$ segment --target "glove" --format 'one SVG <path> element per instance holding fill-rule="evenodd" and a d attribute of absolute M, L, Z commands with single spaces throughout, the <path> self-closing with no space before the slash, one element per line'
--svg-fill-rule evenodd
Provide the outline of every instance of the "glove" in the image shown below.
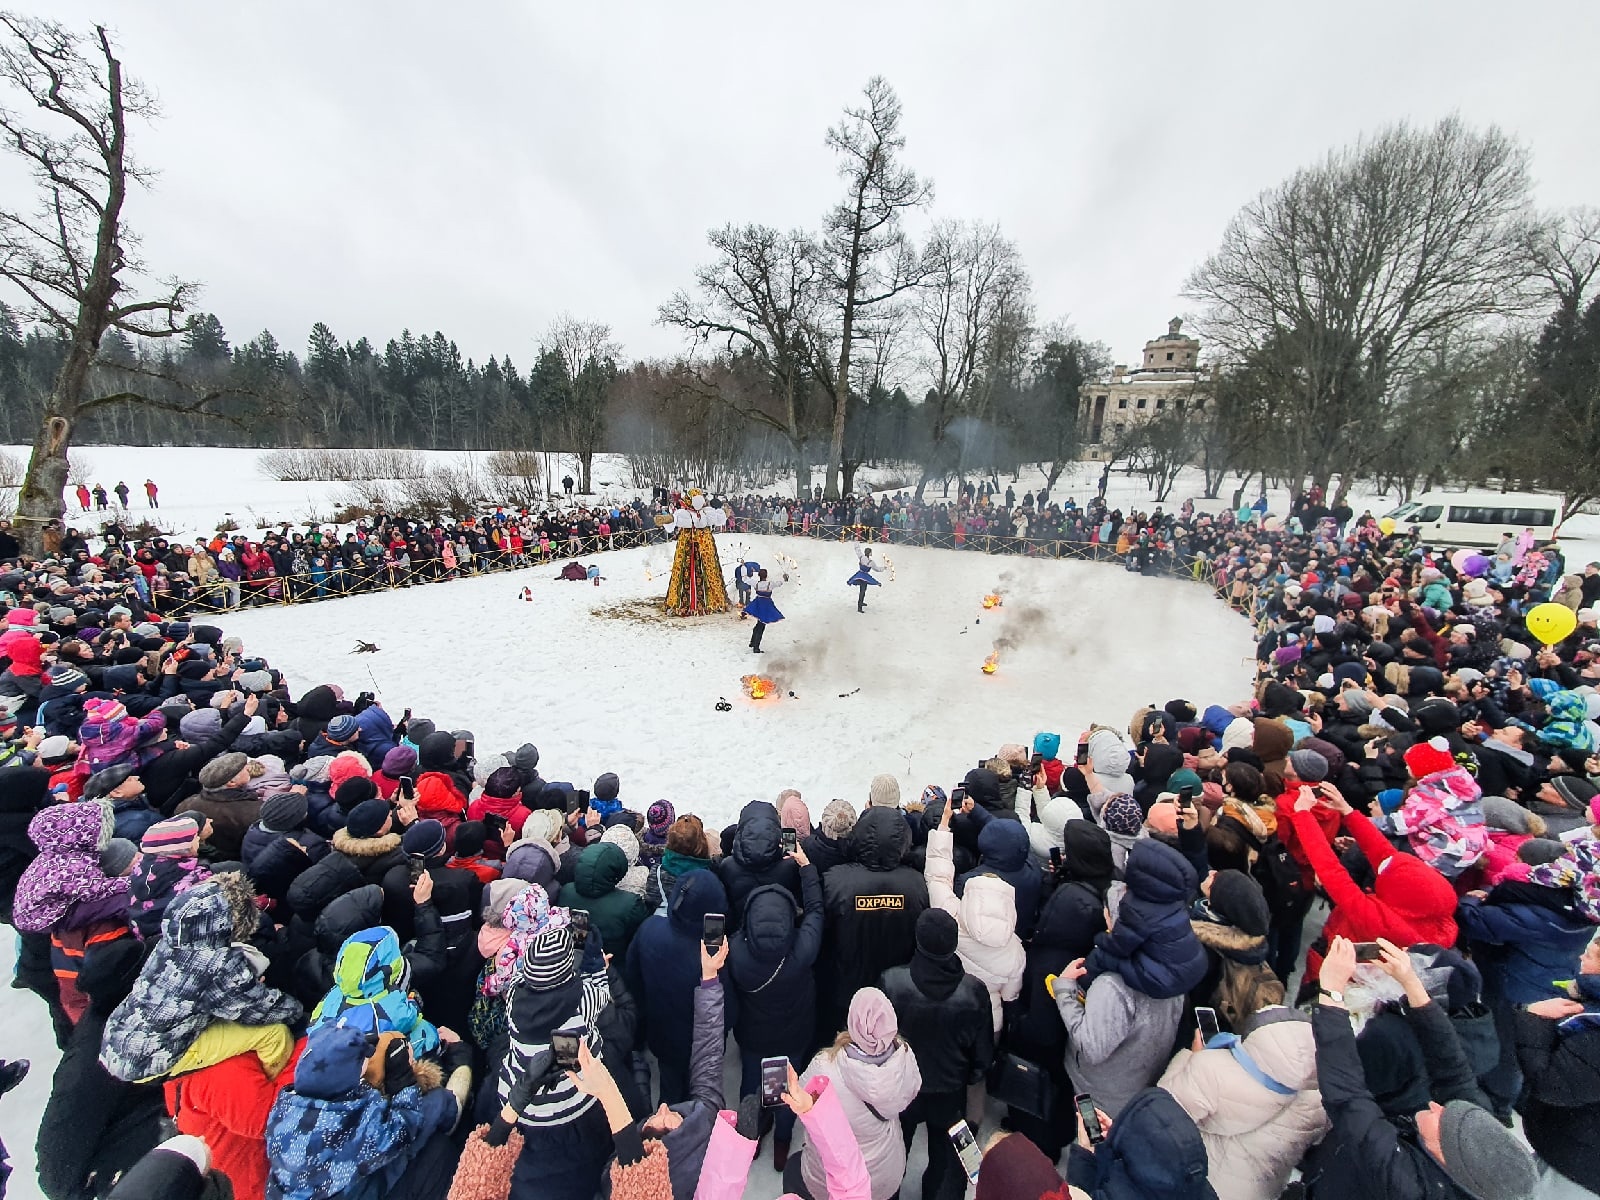
<path fill-rule="evenodd" d="M 1057 974 L 1052 973 L 1045 976 L 1044 983 L 1047 993 L 1053 1001 L 1055 998 L 1055 987 L 1057 979 L 1059 978 Z"/>
<path fill-rule="evenodd" d="M 384 1088 L 386 1096 L 394 1096 L 406 1087 L 414 1085 L 416 1081 L 408 1041 L 403 1036 L 390 1042 L 385 1051 L 384 1068 Z"/>

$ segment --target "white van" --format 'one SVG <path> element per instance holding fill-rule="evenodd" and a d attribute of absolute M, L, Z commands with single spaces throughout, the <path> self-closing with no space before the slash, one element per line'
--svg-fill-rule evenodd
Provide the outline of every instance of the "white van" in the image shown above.
<path fill-rule="evenodd" d="M 1506 532 L 1517 536 L 1530 527 L 1539 541 L 1554 539 L 1565 500 L 1557 494 L 1484 491 L 1428 492 L 1385 515 L 1394 520 L 1398 529 L 1411 529 L 1425 542 L 1446 546 L 1497 546 Z"/>

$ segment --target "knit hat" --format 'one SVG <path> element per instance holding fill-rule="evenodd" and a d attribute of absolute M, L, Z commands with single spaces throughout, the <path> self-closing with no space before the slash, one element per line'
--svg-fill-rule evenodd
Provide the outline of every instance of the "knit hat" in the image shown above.
<path fill-rule="evenodd" d="M 782 827 L 793 829 L 801 837 L 809 837 L 813 831 L 808 809 L 799 795 L 792 795 L 785 798 L 779 808 L 779 814 Z"/>
<path fill-rule="evenodd" d="M 116 877 L 125 874 L 139 852 L 139 848 L 131 841 L 121 838 L 112 838 L 101 851 L 99 859 L 102 871 L 108 876 Z"/>
<path fill-rule="evenodd" d="M 918 918 L 915 927 L 916 948 L 933 959 L 948 958 L 956 954 L 959 941 L 959 930 L 955 917 L 941 909 L 926 909 Z"/>
<path fill-rule="evenodd" d="M 1567 806 L 1576 812 L 1584 812 L 1600 791 L 1586 779 L 1580 776 L 1565 774 L 1559 774 L 1551 777 L 1549 781 L 1551 787 L 1560 795 Z"/>
<path fill-rule="evenodd" d="M 1240 871 L 1230 869 L 1217 872 L 1210 885 L 1209 902 L 1212 911 L 1225 922 L 1236 927 L 1249 936 L 1260 937 L 1266 936 L 1270 922 L 1270 914 L 1262 888 L 1254 879 Z"/>
<path fill-rule="evenodd" d="M 1532 837 L 1520 845 L 1516 851 L 1519 862 L 1534 866 L 1552 863 L 1566 855 L 1567 844 L 1557 839 L 1546 837 Z"/>
<path fill-rule="evenodd" d="M 423 819 L 415 822 L 406 830 L 402 838 L 402 847 L 406 854 L 421 857 L 425 859 L 434 857 L 443 853 L 446 847 L 446 832 L 442 823 L 433 819 Z"/>
<path fill-rule="evenodd" d="M 380 836 L 382 828 L 392 815 L 392 811 L 388 802 L 372 798 L 357 805 L 349 812 L 346 824 L 347 833 L 353 838 L 367 839 Z"/>
<path fill-rule="evenodd" d="M 836 799 L 831 801 L 824 807 L 820 822 L 820 829 L 823 836 L 835 840 L 841 839 L 849 835 L 856 823 L 856 811 L 850 803 L 842 799 Z"/>
<path fill-rule="evenodd" d="M 1152 833 L 1174 839 L 1178 836 L 1179 828 L 1178 810 L 1175 802 L 1177 798 L 1176 794 L 1171 792 L 1163 792 L 1147 813 L 1145 819 L 1145 823 Z"/>
<path fill-rule="evenodd" d="M 868 807 L 898 807 L 900 802 L 900 790 L 897 778 L 888 774 L 878 774 L 870 781 Z"/>
<path fill-rule="evenodd" d="M 659 799 L 649 805 L 646 811 L 646 822 L 648 831 L 658 841 L 663 840 L 668 829 L 676 818 L 675 809 L 672 803 L 665 799 Z"/>
<path fill-rule="evenodd" d="M 1070 1188 L 1062 1181 L 1053 1162 L 1026 1137 L 1014 1135 L 1001 1140 L 982 1156 L 980 1173 L 975 1194 L 976 1200 L 1013 1200 L 1051 1197 L 1086 1196 L 1084 1192 L 1075 1187 Z"/>
<path fill-rule="evenodd" d="M 1101 811 L 1100 820 L 1107 833 L 1128 836 L 1136 836 L 1144 821 L 1144 815 L 1138 803 L 1130 793 L 1119 793 L 1109 798 Z"/>
<path fill-rule="evenodd" d="M 1404 789 L 1396 788 L 1391 788 L 1380 791 L 1375 798 L 1379 803 L 1382 813 L 1391 813 L 1400 808 L 1404 803 L 1405 795 Z"/>
<path fill-rule="evenodd" d="M 948 795 L 943 788 L 935 784 L 929 784 L 922 790 L 921 799 L 925 811 L 932 810 L 941 810 L 948 804 Z"/>
<path fill-rule="evenodd" d="M 531 885 L 528 881 L 518 878 L 502 878 L 485 885 L 483 892 L 483 922 L 486 927 L 498 926 L 507 906 L 514 897 Z"/>
<path fill-rule="evenodd" d="M 82 793 L 83 800 L 102 800 L 109 796 L 110 792 L 119 786 L 135 773 L 133 764 L 120 764 L 101 771 L 93 775 L 85 782 Z"/>
<path fill-rule="evenodd" d="M 505 766 L 496 769 L 490 773 L 484 785 L 484 795 L 498 799 L 508 799 L 518 795 L 522 786 L 522 775 L 513 767 Z"/>
<path fill-rule="evenodd" d="M 1442 737 L 1436 737 L 1424 742 L 1418 742 L 1404 753 L 1404 760 L 1413 777 L 1419 780 L 1436 773 L 1455 767 L 1455 760 L 1449 749 L 1448 742 Z"/>
<path fill-rule="evenodd" d="M 863 987 L 854 994 L 849 1005 L 847 1025 L 853 1045 L 870 1057 L 888 1054 L 895 1048 L 898 1032 L 897 1014 L 887 996 L 876 987 Z"/>
<path fill-rule="evenodd" d="M 356 717 L 348 713 L 340 713 L 332 718 L 328 723 L 325 729 L 325 739 L 331 743 L 341 744 L 354 738 L 359 732 L 359 725 Z"/>
<path fill-rule="evenodd" d="M 89 681 L 88 677 L 83 671 L 71 666 L 58 663 L 50 668 L 48 679 L 50 686 L 61 690 L 63 694 L 88 685 Z"/>
<path fill-rule="evenodd" d="M 1197 796 L 1201 794 L 1203 785 L 1198 773 L 1186 767 L 1173 771 L 1169 778 L 1164 790 L 1176 795 L 1184 788 L 1192 789 L 1192 795 Z"/>
<path fill-rule="evenodd" d="M 1329 771 L 1329 764 L 1327 759 L 1315 750 L 1302 749 L 1291 752 L 1288 757 L 1296 776 L 1305 783 L 1320 783 L 1327 778 Z"/>
<path fill-rule="evenodd" d="M 124 705 L 113 699 L 89 700 L 84 707 L 86 716 L 90 719 L 106 724 L 117 723 L 127 718 L 128 712 Z"/>
<path fill-rule="evenodd" d="M 565 927 L 551 927 L 542 931 L 528 948 L 518 966 L 519 977 L 532 990 L 549 990 L 561 986 L 575 975 L 574 958 L 571 935 Z"/>
<path fill-rule="evenodd" d="M 302 1096 L 329 1099 L 346 1096 L 360 1086 L 365 1061 L 373 1052 L 363 1032 L 352 1025 L 325 1023 L 315 1026 L 308 1035 L 305 1049 L 296 1066 L 294 1077 L 294 1090 Z"/>
<path fill-rule="evenodd" d="M 620 789 L 620 782 L 618 776 L 614 773 L 608 772 L 599 776 L 595 781 L 592 791 L 592 795 L 595 799 L 603 801 L 615 801 L 618 797 Z"/>
<path fill-rule="evenodd" d="M 378 797 L 377 787 L 371 779 L 364 775 L 355 775 L 346 779 L 331 791 L 336 805 L 342 812 L 349 812 L 361 804 Z"/>
<path fill-rule="evenodd" d="M 191 851 L 201 832 L 201 824 L 193 814 L 182 814 L 172 818 L 158 822 L 147 829 L 141 838 L 140 851 L 147 855 L 185 855 Z"/>
<path fill-rule="evenodd" d="M 362 755 L 353 751 L 345 751 L 335 756 L 328 766 L 328 779 L 331 790 L 337 790 L 346 780 L 357 777 L 369 777 L 371 773 L 370 765 Z"/>
<path fill-rule="evenodd" d="M 638 863 L 640 852 L 640 843 L 631 828 L 624 824 L 617 824 L 607 827 L 600 842 L 613 844 L 622 850 L 630 868 Z M 457 837 L 459 845 L 459 828 Z"/>
<path fill-rule="evenodd" d="M 1225 727 L 1221 739 L 1221 750 L 1225 753 L 1234 749 L 1251 749 L 1253 745 L 1254 731 L 1254 724 L 1249 718 L 1239 717 L 1233 720 Z"/>
<path fill-rule="evenodd" d="M 487 839 L 487 828 L 482 821 L 464 821 L 456 826 L 454 841 L 454 855 L 465 858 L 476 856 L 483 852 Z"/>
<path fill-rule="evenodd" d="M 260 826 L 268 832 L 284 833 L 297 829 L 308 819 L 309 807 L 306 795 L 299 792 L 287 791 L 269 797 L 262 801 L 260 812 Z"/>
<path fill-rule="evenodd" d="M 212 790 L 221 789 L 227 786 L 231 780 L 244 771 L 249 762 L 248 755 L 235 751 L 230 751 L 219 756 L 201 768 L 198 774 L 198 779 L 203 789 Z"/>
<path fill-rule="evenodd" d="M 63 759 L 69 756 L 71 752 L 71 739 L 64 735 L 53 735 L 42 740 L 39 744 L 36 751 L 37 756 L 40 760 L 50 762 Z"/>
<path fill-rule="evenodd" d="M 1530 1152 L 1490 1112 L 1469 1101 L 1457 1099 L 1446 1104 L 1439 1120 L 1439 1141 L 1446 1173 L 1460 1186 L 1478 1200 L 1522 1200 L 1532 1194 L 1539 1180 Z"/>
<path fill-rule="evenodd" d="M 215 737 L 219 734 L 224 722 L 223 714 L 217 709 L 206 707 L 185 713 L 179 720 L 178 726 L 180 735 L 183 739 L 192 742 L 202 742 Z"/>

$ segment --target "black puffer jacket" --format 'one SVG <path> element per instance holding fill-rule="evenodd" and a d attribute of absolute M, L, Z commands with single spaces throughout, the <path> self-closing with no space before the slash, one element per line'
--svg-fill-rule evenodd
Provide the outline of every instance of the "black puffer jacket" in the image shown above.
<path fill-rule="evenodd" d="M 923 876 L 903 861 L 910 842 L 909 828 L 898 809 L 870 808 L 857 820 L 852 836 L 853 860 L 831 870 L 824 880 L 824 900 L 827 923 L 819 972 L 819 990 L 824 1022 L 842 1030 L 850 999 L 859 988 L 873 984 L 888 969 L 908 963 L 915 944 L 916 920 L 928 906 L 928 892 Z"/>
<path fill-rule="evenodd" d="M 788 889 L 778 884 L 763 884 L 746 898 L 746 918 L 738 933 L 730 936 L 728 975 L 740 998 L 734 1032 L 740 1046 L 767 1056 L 785 1055 L 797 1062 L 808 1054 L 816 1016 L 814 966 L 821 948 L 824 922 L 822 884 L 815 867 L 809 864 L 798 872 L 806 902 L 803 912 L 797 909 Z"/>
<path fill-rule="evenodd" d="M 982 1078 L 994 1058 L 992 1007 L 987 989 L 976 977 L 962 973 L 958 980 L 924 991 L 917 983 L 909 966 L 899 966 L 887 971 L 877 983 L 894 1008 L 901 1037 L 913 1048 L 922 1076 L 922 1093 L 963 1093 L 967 1087 Z"/>
<path fill-rule="evenodd" d="M 26 832 L 34 816 L 49 805 L 49 771 L 33 767 L 8 767 L 0 771 L 0 922 L 11 924 L 14 895 L 21 874 L 40 852 Z"/>
<path fill-rule="evenodd" d="M 729 931 L 736 931 L 741 923 L 746 900 L 757 888 L 770 884 L 776 884 L 786 889 L 796 905 L 802 900 L 798 865 L 783 854 L 781 843 L 781 823 L 777 809 L 767 801 L 756 801 L 748 804 L 741 811 L 731 853 L 719 862 L 717 871 L 727 893 L 728 903 L 727 919 Z"/>
<path fill-rule="evenodd" d="M 1526 1079 L 1521 1110 L 1529 1143 L 1542 1159 L 1562 1175 L 1592 1192 L 1600 1191 L 1600 1030 L 1590 1027 L 1560 1032 L 1558 1024 L 1518 1009 L 1514 1016 L 1518 1058 Z"/>

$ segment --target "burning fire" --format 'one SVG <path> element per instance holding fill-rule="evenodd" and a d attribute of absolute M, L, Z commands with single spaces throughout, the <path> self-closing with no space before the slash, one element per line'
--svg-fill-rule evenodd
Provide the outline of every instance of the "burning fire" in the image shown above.
<path fill-rule="evenodd" d="M 991 593 L 984 596 L 982 600 L 982 607 L 985 609 L 992 609 L 1002 606 L 1002 597 L 998 594 Z"/>
<path fill-rule="evenodd" d="M 763 699 L 777 690 L 777 685 L 772 679 L 753 674 L 741 677 L 741 684 L 748 695 L 753 699 L 758 700 Z"/>
<path fill-rule="evenodd" d="M 991 675 L 997 671 L 999 660 L 998 651 L 992 651 L 985 660 L 981 668 L 982 672 L 986 674 Z"/>

